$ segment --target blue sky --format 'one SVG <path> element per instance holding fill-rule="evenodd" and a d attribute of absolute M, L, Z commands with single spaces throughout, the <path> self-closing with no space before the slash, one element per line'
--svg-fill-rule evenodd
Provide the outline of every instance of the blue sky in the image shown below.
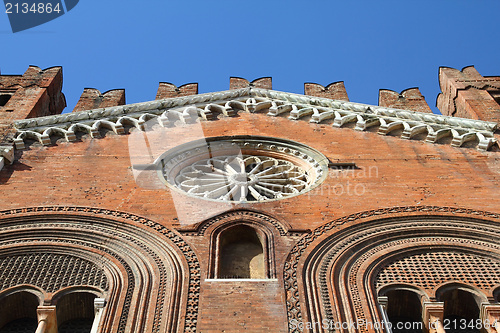
<path fill-rule="evenodd" d="M 439 66 L 459 68 L 473 64 L 484 77 L 500 75 L 500 44 L 498 40 L 500 4 L 499 0 L 369 1 L 283 1 L 172 1 L 150 0 L 141 1 L 81 0 L 79 4 L 70 12 L 50 22 L 26 31 L 12 34 L 5 12 L 0 13 L 0 67 L 2 74 L 22 74 L 30 64 L 41 67 L 64 66 L 64 88 L 68 106 L 65 112 L 71 111 L 85 87 L 96 88 L 103 92 L 111 89 L 126 88 L 127 103 L 154 100 L 159 81 L 171 82 L 179 86 L 191 82 L 198 82 L 200 93 L 229 89 L 229 76 L 239 76 L 251 80 L 264 76 L 272 76 L 274 90 L 303 93 L 303 82 L 315 82 L 325 85 L 337 81 L 344 81 L 351 101 L 377 105 L 379 88 L 399 91 L 418 86 L 433 110 L 439 89 L 437 73 Z"/>

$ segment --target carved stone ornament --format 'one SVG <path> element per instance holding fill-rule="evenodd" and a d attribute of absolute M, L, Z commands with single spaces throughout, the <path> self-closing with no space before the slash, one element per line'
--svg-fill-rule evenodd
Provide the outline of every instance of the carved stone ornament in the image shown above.
<path fill-rule="evenodd" d="M 333 127 L 340 128 L 350 123 L 355 123 L 355 130 L 362 131 L 377 128 L 377 133 L 384 136 L 401 129 L 400 137 L 407 140 L 422 137 L 429 143 L 436 143 L 446 137 L 452 138 L 451 147 L 462 147 L 466 142 L 477 141 L 477 150 L 487 151 L 497 143 L 493 133 L 498 127 L 497 123 L 396 109 L 282 92 L 252 87 L 220 92 L 201 94 L 91 110 L 15 121 L 14 126 L 17 131 L 14 141 L 16 149 L 25 149 L 30 139 L 42 145 L 51 145 L 52 137 L 61 137 L 70 142 L 78 141 L 77 132 L 85 133 L 93 138 L 99 137 L 99 131 L 103 128 L 110 130 L 117 134 L 126 134 L 125 126 L 132 126 L 144 132 L 146 122 L 154 118 L 161 127 L 175 127 L 176 123 L 185 124 L 213 120 L 220 116 L 227 117 L 235 117 L 239 112 L 262 113 L 272 117 L 288 115 L 291 121 L 305 120 L 314 123 L 320 123 L 333 118 Z"/>
<path fill-rule="evenodd" d="M 191 196 L 212 200 L 246 202 L 258 202 L 286 198 L 306 192 L 321 183 L 327 176 L 327 158 L 316 150 L 296 142 L 281 139 L 253 136 L 236 136 L 232 137 L 217 137 L 200 140 L 184 144 L 165 153 L 158 161 L 161 178 L 171 187 L 181 191 Z"/>

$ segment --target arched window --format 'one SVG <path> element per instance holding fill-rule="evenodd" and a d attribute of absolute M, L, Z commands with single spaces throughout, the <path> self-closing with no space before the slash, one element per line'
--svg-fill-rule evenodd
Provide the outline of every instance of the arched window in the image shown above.
<path fill-rule="evenodd" d="M 461 289 L 455 288 L 453 289 L 447 290 L 440 296 L 440 301 L 444 302 L 444 325 L 447 333 L 470 333 L 479 332 L 474 325 L 470 325 L 468 324 L 473 323 L 480 318 L 480 308 L 473 294 Z M 467 323 L 464 327 L 463 323 Z"/>
<path fill-rule="evenodd" d="M 96 296 L 90 293 L 82 292 L 75 292 L 62 296 L 57 302 L 56 307 L 57 311 L 58 333 L 90 333 L 94 319 L 94 300 Z"/>
<path fill-rule="evenodd" d="M 268 277 L 267 252 L 265 244 L 267 243 L 265 234 L 247 225 L 239 225 L 223 230 L 218 239 L 218 263 L 217 278 L 240 278 L 263 279 Z"/>
<path fill-rule="evenodd" d="M 417 293 L 407 290 L 391 290 L 385 295 L 388 297 L 387 310 L 387 315 L 392 325 L 392 333 L 422 333 L 424 326 L 422 322 L 422 307 L 419 295 Z"/>
<path fill-rule="evenodd" d="M 29 333 L 35 332 L 37 328 L 37 308 L 39 304 L 39 300 L 38 297 L 31 293 L 24 291 L 20 291 L 0 299 L 0 333 L 8 333 L 12 332 Z"/>

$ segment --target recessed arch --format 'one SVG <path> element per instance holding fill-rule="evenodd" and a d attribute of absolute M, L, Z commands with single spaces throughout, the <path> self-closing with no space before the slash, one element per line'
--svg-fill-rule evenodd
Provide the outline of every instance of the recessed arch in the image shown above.
<path fill-rule="evenodd" d="M 127 328 L 135 331 L 180 332 L 196 328 L 197 304 L 199 297 L 199 264 L 195 254 L 179 235 L 153 221 L 127 213 L 81 207 L 41 207 L 4 211 L 0 213 L 0 252 L 21 249 L 20 242 L 28 248 L 37 247 L 55 249 L 72 249 L 77 255 L 88 259 L 97 256 L 100 266 L 107 261 L 109 267 L 116 267 L 107 271 L 107 276 L 115 288 L 119 288 L 119 293 L 111 292 L 105 293 L 106 303 L 99 332 L 124 332 Z M 146 313 L 154 313 L 150 320 L 146 320 Z M 181 314 L 185 314 L 184 320 L 178 318 Z M 55 293 L 56 297 L 63 294 Z"/>
<path fill-rule="evenodd" d="M 209 256 L 207 274 L 207 278 L 219 278 L 219 273 L 221 236 L 229 229 L 235 226 L 241 226 L 240 231 L 246 230 L 255 235 L 254 240 L 258 239 L 262 249 L 265 268 L 265 278 L 276 279 L 276 268 L 275 245 L 281 242 L 281 236 L 295 236 L 302 235 L 306 230 L 292 229 L 290 225 L 284 221 L 279 220 L 269 215 L 253 210 L 235 210 L 220 214 L 194 225 L 188 226 L 178 230 L 183 234 L 191 236 L 200 236 L 207 235 L 209 240 L 208 248 L 209 250 Z M 253 243 L 258 245 L 256 241 Z"/>
<path fill-rule="evenodd" d="M 235 223 L 222 223 L 212 230 L 210 240 L 210 245 L 209 278 L 259 278 L 264 279 L 271 278 L 275 278 L 274 234 L 272 229 L 265 225 L 243 220 Z"/>
<path fill-rule="evenodd" d="M 479 308 L 482 303 L 488 302 L 487 296 L 477 288 L 473 286 L 463 283 L 452 282 L 450 283 L 445 283 L 438 287 L 435 294 L 435 299 L 441 302 L 444 297 L 444 295 L 454 290 L 459 290 L 465 292 L 469 294 L 473 297 L 474 301 Z"/>
<path fill-rule="evenodd" d="M 427 302 L 429 301 L 429 297 L 425 291 L 420 288 L 419 287 L 407 284 L 400 284 L 394 283 L 396 284 L 391 284 L 383 287 L 379 290 L 378 295 L 379 296 L 387 296 L 390 292 L 397 291 L 406 291 L 411 292 L 417 295 L 421 301 L 419 302 Z"/>
<path fill-rule="evenodd" d="M 72 286 L 60 290 L 54 294 L 52 295 L 50 303 L 53 305 L 57 305 L 60 299 L 70 294 L 79 293 L 83 293 L 90 294 L 94 296 L 94 298 L 104 298 L 107 294 L 102 290 L 96 287 L 88 286 Z"/>
<path fill-rule="evenodd" d="M 97 296 L 93 293 L 80 291 L 74 291 L 63 295 L 56 303 L 57 323 L 59 333 L 70 333 L 75 331 L 82 332 L 90 332 L 91 330 L 94 319 L 94 300 Z"/>
<path fill-rule="evenodd" d="M 499 214 L 450 207 L 418 206 L 390 208 L 358 213 L 340 218 L 319 227 L 303 237 L 290 252 L 286 262 L 284 276 L 287 295 L 287 305 L 289 320 L 296 320 L 300 322 L 320 322 L 325 319 L 335 322 L 348 322 L 360 319 L 378 322 L 382 320 L 378 303 L 375 283 L 380 267 L 388 264 L 387 260 L 398 260 L 404 256 L 427 252 L 430 248 L 440 250 L 460 249 L 465 253 L 489 258 L 495 262 L 500 261 L 500 239 Z M 492 282 L 484 282 L 484 292 L 488 297 L 492 297 Z M 308 304 L 302 309 L 301 303 Z M 433 297 L 431 289 L 428 297 Z"/>
<path fill-rule="evenodd" d="M 19 290 L 12 292 L 5 296 L 0 298 L 0 332 L 5 331 L 7 332 L 14 329 L 14 327 L 23 330 L 29 330 L 31 329 L 36 330 L 37 324 L 37 308 L 40 304 L 40 300 L 36 294 L 25 289 L 23 290 Z"/>
<path fill-rule="evenodd" d="M 240 224 L 226 229 L 220 235 L 218 241 L 218 254 L 216 262 L 216 278 L 252 278 L 263 279 L 268 277 L 268 265 L 266 265 L 267 255 L 263 252 L 267 242 L 266 235 L 262 232 L 244 224 Z"/>
<path fill-rule="evenodd" d="M 394 288 L 386 291 L 387 300 L 388 300 L 385 311 L 389 320 L 392 324 L 392 333 L 398 333 L 402 332 L 411 333 L 415 333 L 422 332 L 424 326 L 422 322 L 422 299 L 420 294 L 409 288 L 400 289 L 398 288 Z M 422 323 L 421 327 L 416 326 L 415 323 Z"/>
<path fill-rule="evenodd" d="M 436 299 L 439 301 L 444 303 L 444 320 L 453 323 L 454 321 L 459 322 L 465 322 L 470 323 L 480 319 L 481 305 L 488 302 L 487 297 L 482 292 L 471 286 L 460 283 L 449 283 L 441 286 L 436 292 Z M 461 331 L 455 325 L 451 325 L 447 331 L 451 333 Z M 468 328 L 472 332 L 479 332 L 479 330 Z"/>

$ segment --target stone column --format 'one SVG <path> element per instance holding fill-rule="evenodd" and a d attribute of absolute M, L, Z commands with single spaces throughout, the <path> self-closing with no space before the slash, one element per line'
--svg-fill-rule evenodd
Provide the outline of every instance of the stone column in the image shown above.
<path fill-rule="evenodd" d="M 58 329 L 57 328 L 56 306 L 38 306 L 37 311 L 38 322 L 38 326 L 35 333 L 57 333 Z"/>
<path fill-rule="evenodd" d="M 430 333 L 446 333 L 443 326 L 444 306 L 444 302 L 423 302 L 423 316 L 424 324 Z"/>
<path fill-rule="evenodd" d="M 94 305 L 95 315 L 92 327 L 90 333 L 97 333 L 98 331 L 99 325 L 101 321 L 101 318 L 103 314 L 105 303 L 105 299 L 101 298 L 95 298 L 94 301 Z"/>
<path fill-rule="evenodd" d="M 387 314 L 388 298 L 387 296 L 379 296 L 378 299 L 379 306 L 384 324 L 385 331 L 388 333 L 392 333 L 392 330 L 390 322 Z"/>

